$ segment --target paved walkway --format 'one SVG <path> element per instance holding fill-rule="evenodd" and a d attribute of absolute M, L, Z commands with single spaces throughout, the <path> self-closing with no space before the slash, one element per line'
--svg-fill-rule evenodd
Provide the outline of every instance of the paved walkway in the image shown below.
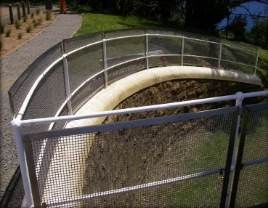
<path fill-rule="evenodd" d="M 44 52 L 62 40 L 70 37 L 78 30 L 81 25 L 82 19 L 80 15 L 67 12 L 67 14 L 57 14 L 57 20 L 49 27 L 12 52 L 0 59 L 1 66 L 0 73 L 0 84 L 1 88 L 0 101 L 0 155 L 0 201 L 4 193 L 9 182 L 18 166 L 17 154 L 14 135 L 9 122 L 12 120 L 12 115 L 9 106 L 8 93 L 7 95 L 8 90 L 24 70 L 38 57 Z"/>

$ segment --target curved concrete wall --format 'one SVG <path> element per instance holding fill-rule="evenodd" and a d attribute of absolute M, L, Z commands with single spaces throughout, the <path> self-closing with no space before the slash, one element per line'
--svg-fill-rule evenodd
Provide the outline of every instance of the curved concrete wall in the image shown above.
<path fill-rule="evenodd" d="M 78 115 L 82 115 L 87 114 L 91 112 L 97 112 L 111 110 L 115 108 L 118 104 L 128 97 L 137 92 L 143 89 L 159 83 L 171 80 L 180 79 L 203 79 L 222 80 L 246 83 L 251 84 L 258 85 L 262 85 L 261 79 L 255 76 L 246 74 L 239 72 L 228 71 L 202 67 L 180 66 L 172 66 L 168 67 L 153 68 L 148 70 L 141 71 L 118 81 L 110 85 L 105 89 L 101 91 L 92 98 L 82 107 L 75 113 Z M 66 128 L 68 128 L 91 125 L 98 124 L 102 123 L 105 118 L 94 118 L 81 121 L 73 121 L 68 123 Z"/>
<path fill-rule="evenodd" d="M 99 112 L 113 109 L 121 102 L 133 94 L 151 86 L 160 83 L 172 80 L 185 79 L 202 79 L 223 80 L 237 82 L 247 83 L 255 85 L 262 85 L 261 81 L 258 77 L 237 72 L 227 71 L 201 67 L 174 66 L 170 67 L 153 68 L 136 73 L 114 83 L 101 91 L 88 101 L 76 114 L 87 114 L 91 112 Z M 53 178 L 58 184 L 53 184 L 53 191 L 50 187 L 52 186 L 47 182 L 43 197 L 44 201 L 46 197 L 54 197 L 54 200 L 57 201 L 57 196 L 54 190 L 75 190 L 75 194 L 73 193 L 69 195 L 65 194 L 65 199 L 70 199 L 76 196 L 81 196 L 83 193 L 82 189 L 83 185 L 85 169 L 85 162 L 88 156 L 94 135 L 90 135 L 91 139 L 87 138 L 79 138 L 79 143 L 75 140 L 67 140 L 64 138 L 59 139 L 58 144 L 54 151 L 54 156 L 50 166 L 51 170 L 55 170 L 57 172 L 49 171 L 47 178 Z M 66 128 L 85 126 L 99 124 L 104 121 L 105 117 L 100 118 L 86 119 L 81 120 L 72 121 L 67 124 Z M 68 164 L 68 167 L 72 167 L 72 176 L 67 176 L 63 178 L 61 176 L 65 175 L 64 171 L 65 167 L 59 168 L 64 164 Z M 79 202 L 75 202 L 69 206 L 79 206 Z M 80 158 L 75 156 L 80 155 Z"/>

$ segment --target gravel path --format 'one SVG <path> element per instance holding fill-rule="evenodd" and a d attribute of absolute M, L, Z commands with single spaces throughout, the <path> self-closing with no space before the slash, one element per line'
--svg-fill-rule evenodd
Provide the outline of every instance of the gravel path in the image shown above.
<path fill-rule="evenodd" d="M 57 20 L 53 24 L 33 38 L 12 52 L 0 59 L 1 68 L 0 71 L 0 84 L 1 88 L 0 101 L 0 116 L 1 114 L 0 123 L 0 173 L 0 202 L 10 181 L 18 166 L 18 161 L 14 135 L 9 122 L 12 120 L 12 116 L 9 105 L 8 95 L 7 93 L 9 89 L 15 81 L 26 68 L 38 57 L 44 52 L 63 39 L 71 37 L 80 27 L 82 19 L 80 15 L 66 12 L 68 14 L 57 14 Z"/>

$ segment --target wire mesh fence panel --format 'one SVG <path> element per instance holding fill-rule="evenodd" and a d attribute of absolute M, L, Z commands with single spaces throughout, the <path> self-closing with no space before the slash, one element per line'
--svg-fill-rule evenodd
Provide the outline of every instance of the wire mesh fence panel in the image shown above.
<path fill-rule="evenodd" d="M 185 38 L 184 49 L 184 54 L 187 55 L 203 56 L 206 57 L 214 58 L 218 59 L 220 51 L 220 45 L 215 43 L 206 42 L 198 40 L 190 39 Z"/>
<path fill-rule="evenodd" d="M 265 109 L 250 112 L 249 121 L 247 130 L 246 135 L 244 150 L 243 159 L 242 161 L 244 162 L 257 159 L 264 157 L 268 157 L 268 142 L 267 138 L 268 132 L 268 107 Z"/>
<path fill-rule="evenodd" d="M 154 55 L 154 52 L 155 53 L 166 54 L 181 54 L 182 48 L 182 39 L 181 37 L 175 38 L 177 37 L 171 37 L 153 36 L 149 36 L 148 39 L 149 56 L 150 54 Z M 156 56 L 158 54 L 155 54 Z"/>
<path fill-rule="evenodd" d="M 110 84 L 116 81 L 134 73 L 144 69 L 146 69 L 146 59 L 144 58 L 137 60 L 126 63 L 119 66 L 115 67 L 112 68 L 107 71 L 108 76 L 108 80 L 109 84 Z"/>
<path fill-rule="evenodd" d="M 75 37 L 63 40 L 63 45 L 64 53 L 68 53 L 80 48 L 86 46 L 90 44 L 93 44 L 99 41 L 102 41 L 103 36 L 102 32 L 96 32 L 98 33 L 93 33 L 85 35 Z"/>
<path fill-rule="evenodd" d="M 178 38 L 174 37 L 169 37 L 153 36 L 149 36 L 148 39 L 148 55 L 152 57 L 149 57 L 149 67 L 158 67 L 165 66 L 180 65 L 181 61 L 180 56 L 182 49 L 182 40 L 179 36 Z"/>
<path fill-rule="evenodd" d="M 143 37 L 135 37 L 112 40 L 106 42 L 107 48 L 107 67 L 109 67 L 113 66 L 117 64 L 123 63 L 127 61 L 130 61 L 137 58 L 145 57 L 145 37 L 141 36 Z"/>
<path fill-rule="evenodd" d="M 70 86 L 70 90 L 72 94 L 84 81 L 85 81 L 102 70 L 103 69 L 102 62 L 103 57 L 102 52 L 102 43 L 99 43 L 83 49 L 76 52 L 72 54 L 67 57 L 68 63 L 69 74 Z"/>
<path fill-rule="evenodd" d="M 151 28 L 147 30 L 148 34 L 157 35 L 164 35 L 177 36 L 181 36 L 183 35 L 183 31 L 175 30 L 177 31 L 172 30 L 168 30 L 154 29 Z"/>
<path fill-rule="evenodd" d="M 249 51 L 244 48 L 240 48 L 229 45 L 227 45 L 223 44 L 222 49 L 222 59 L 235 62 L 246 64 L 250 65 L 255 66 L 256 62 L 257 53 L 255 52 Z"/>
<path fill-rule="evenodd" d="M 242 64 L 230 62 L 229 61 L 221 60 L 221 62 L 220 67 L 226 70 L 234 71 L 237 72 L 241 72 L 249 74 L 254 74 L 255 70 L 255 67 L 254 66 L 250 66 Z"/>
<path fill-rule="evenodd" d="M 218 174 L 212 174 L 210 175 L 201 177 L 187 180 L 184 180 L 168 184 L 159 184 L 153 187 L 141 189 L 140 190 L 130 191 L 118 194 L 113 194 L 104 196 L 100 196 L 89 199 L 85 199 L 78 204 L 82 207 L 149 207 L 147 208 L 154 207 L 218 207 L 220 199 L 220 192 L 222 184 L 222 177 Z"/>
<path fill-rule="evenodd" d="M 57 203 L 62 207 L 61 202 L 71 202 L 67 207 L 82 205 L 92 206 L 115 207 L 128 205 L 129 207 L 138 206 L 146 207 L 155 206 L 189 204 L 214 204 L 219 203 L 223 175 L 220 175 L 220 169 L 225 166 L 230 131 L 235 108 L 225 108 L 197 114 L 193 113 L 122 122 L 82 128 L 68 129 L 52 132 L 43 132 L 26 135 L 26 139 L 30 139 L 32 148 L 33 156 L 41 201 L 49 206 Z M 117 189 L 132 189 L 136 192 L 123 193 L 116 196 L 104 196 L 99 198 L 99 192 L 113 192 Z M 90 194 L 94 194 L 93 200 L 86 199 Z M 200 176 L 207 171 L 211 171 L 205 177 Z M 178 182 L 188 177 L 189 182 Z M 197 200 L 192 201 L 192 192 Z M 168 184 L 167 180 L 173 180 L 174 183 Z M 140 188 L 153 183 L 146 188 Z M 141 187 L 133 189 L 136 185 Z"/>
<path fill-rule="evenodd" d="M 23 102 L 31 88 L 38 78 L 51 64 L 62 56 L 61 49 L 61 43 L 59 43 L 54 46 L 44 53 L 31 64 L 17 80 L 10 89 L 9 92 L 10 96 L 12 97 L 12 101 L 14 106 L 14 114 L 15 116 L 18 112 Z"/>
<path fill-rule="evenodd" d="M 219 39 L 214 37 L 208 36 L 202 34 L 198 34 L 189 32 L 183 31 L 183 36 L 188 38 L 197 39 L 208 41 L 213 42 L 219 42 Z"/>
<path fill-rule="evenodd" d="M 104 87 L 104 80 L 103 73 L 101 73 L 96 76 L 94 76 L 91 80 L 84 84 L 82 88 L 81 88 L 72 96 L 71 100 L 73 112 L 76 112 L 81 106 L 98 92 Z"/>
<path fill-rule="evenodd" d="M 190 56 L 185 55 L 184 57 L 183 55 L 183 65 L 188 66 L 207 67 L 216 68 L 218 67 L 218 60 L 206 58 Z"/>
<path fill-rule="evenodd" d="M 106 31 L 104 33 L 104 38 L 107 39 L 115 38 L 120 37 L 129 36 L 140 35 L 144 35 L 146 30 L 141 28 L 136 28 L 132 29 L 124 29 L 120 30 Z"/>
<path fill-rule="evenodd" d="M 264 162 L 248 166 L 243 167 L 243 168 L 240 173 L 238 189 L 237 190 L 237 195 L 235 201 L 235 207 L 252 207 L 254 206 L 267 207 L 268 197 L 268 179 L 267 181 L 268 175 L 268 161 L 267 161 L 265 162 Z M 266 202 L 266 206 L 265 206 L 261 204 L 265 204 Z"/>
<path fill-rule="evenodd" d="M 268 199 L 268 180 L 267 182 L 268 174 L 268 143 L 267 139 L 268 131 L 268 103 L 260 103 L 262 104 L 248 105 L 244 111 L 244 117 L 242 125 L 241 139 L 241 143 L 239 148 L 238 159 L 238 163 L 242 166 L 237 174 L 239 176 L 239 180 L 235 186 L 236 195 L 235 202 L 233 198 L 233 200 L 236 207 L 249 207 L 262 205 L 266 203 L 267 207 Z M 243 151 L 241 154 L 241 149 Z"/>
<path fill-rule="evenodd" d="M 65 93 L 65 84 L 63 70 L 62 61 L 54 66 L 42 79 L 35 91 L 30 101 L 24 114 L 23 119 L 27 120 L 28 119 L 40 118 L 51 117 L 55 116 L 58 110 L 64 102 L 66 98 Z M 48 130 L 49 124 L 43 124 L 42 129 L 28 128 L 24 127 L 23 133 L 35 132 L 36 131 Z"/>

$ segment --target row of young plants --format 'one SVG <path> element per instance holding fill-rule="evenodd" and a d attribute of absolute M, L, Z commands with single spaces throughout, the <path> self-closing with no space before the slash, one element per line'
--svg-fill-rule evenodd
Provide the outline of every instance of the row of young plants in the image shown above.
<path fill-rule="evenodd" d="M 43 21 L 43 17 L 40 15 L 42 11 L 39 9 L 35 10 L 37 11 L 30 13 L 32 14 L 27 14 L 24 16 L 23 16 L 21 20 L 15 20 L 14 25 L 10 25 L 0 24 L 0 34 L 4 34 L 4 37 L 10 37 L 11 34 L 13 30 L 16 30 L 21 29 L 23 23 L 26 23 L 27 25 L 28 26 L 23 25 L 26 33 L 31 33 L 33 29 L 41 25 Z M 42 12 L 45 14 L 45 20 L 48 21 L 52 19 L 52 12 L 49 10 L 45 11 Z M 24 33 L 23 32 L 19 32 L 17 35 L 17 39 L 21 39 Z M 0 43 L 0 49 L 2 49 L 3 43 L 1 38 Z M 31 20 L 31 21 L 29 20 L 30 18 Z"/>

